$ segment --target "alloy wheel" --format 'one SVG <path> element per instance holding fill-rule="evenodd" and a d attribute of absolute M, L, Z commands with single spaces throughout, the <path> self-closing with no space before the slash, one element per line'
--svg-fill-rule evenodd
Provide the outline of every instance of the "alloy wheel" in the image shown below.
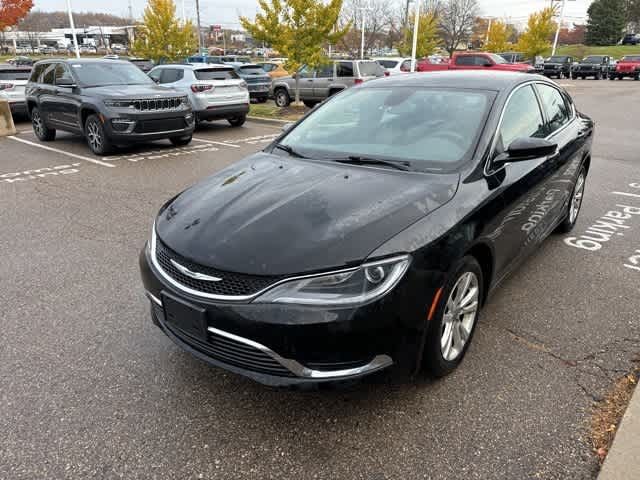
<path fill-rule="evenodd" d="M 32 122 L 34 130 L 38 137 L 42 137 L 44 134 L 43 124 L 42 119 L 38 111 L 34 111 L 32 115 Z"/>
<path fill-rule="evenodd" d="M 570 207 L 569 216 L 569 220 L 572 225 L 576 220 L 580 210 L 584 191 L 585 181 L 585 177 L 584 173 L 581 173 L 578 178 L 575 185 Z"/>
<path fill-rule="evenodd" d="M 98 125 L 94 122 L 89 122 L 87 126 L 87 135 L 88 141 L 93 151 L 99 151 L 101 148 L 103 143 L 102 134 Z"/>
<path fill-rule="evenodd" d="M 461 355 L 473 329 L 479 307 L 479 285 L 478 278 L 475 273 L 467 271 L 460 276 L 450 294 L 446 304 L 443 318 L 440 345 L 443 358 L 448 361 L 453 361 Z"/>

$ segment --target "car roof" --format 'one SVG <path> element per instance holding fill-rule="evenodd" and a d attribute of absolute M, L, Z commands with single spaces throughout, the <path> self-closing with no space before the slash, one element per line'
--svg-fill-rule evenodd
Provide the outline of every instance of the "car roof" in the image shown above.
<path fill-rule="evenodd" d="M 185 68 L 190 70 L 213 69 L 217 69 L 232 68 L 232 65 L 213 63 L 169 63 L 167 64 L 158 65 L 153 69 L 158 68 L 167 68 L 165 67 L 178 68 L 176 67 Z"/>
<path fill-rule="evenodd" d="M 397 76 L 385 77 L 367 82 L 356 88 L 372 88 L 384 86 L 398 87 L 402 86 L 419 87 L 443 87 L 455 89 L 472 89 L 494 91 L 509 91 L 519 84 L 534 80 L 538 80 L 549 83 L 548 79 L 541 75 L 518 72 L 509 72 L 505 71 L 495 72 L 468 70 L 457 70 L 453 71 L 440 71 L 425 73 L 416 73 Z"/>
<path fill-rule="evenodd" d="M 43 63 L 60 62 L 70 64 L 88 64 L 103 63 L 111 65 L 116 63 L 125 64 L 130 64 L 130 62 L 128 61 L 117 59 L 91 58 L 51 58 L 49 59 L 44 59 L 35 63 L 38 64 Z"/>

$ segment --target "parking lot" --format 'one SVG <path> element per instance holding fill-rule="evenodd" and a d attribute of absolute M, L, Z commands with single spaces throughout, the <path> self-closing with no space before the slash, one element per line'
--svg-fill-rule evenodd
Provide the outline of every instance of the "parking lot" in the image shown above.
<path fill-rule="evenodd" d="M 127 478 L 383 479 L 514 478 L 574 479 L 594 478 L 599 465 L 589 442 L 589 421 L 593 407 L 620 376 L 629 371 L 640 348 L 640 149 L 636 113 L 640 107 L 640 82 L 562 81 L 580 110 L 597 120 L 594 154 L 581 215 L 574 231 L 567 237 L 554 235 L 499 289 L 483 313 L 472 345 L 461 367 L 443 380 L 397 380 L 381 374 L 349 388 L 308 391 L 274 390 L 207 365 L 176 347 L 149 319 L 149 305 L 139 279 L 138 254 L 149 234 L 153 215 L 166 200 L 194 182 L 262 148 L 280 132 L 280 126 L 249 121 L 242 128 L 230 128 L 226 122 L 213 123 L 197 130 L 189 147 L 175 148 L 165 141 L 122 150 L 110 157 L 92 156 L 82 138 L 62 133 L 54 143 L 38 143 L 27 120 L 18 121 L 19 136 L 0 139 L 0 243 L 2 247 L 0 303 L 3 331 L 0 343 L 0 479 Z M 594 234 L 604 216 L 613 210 L 630 213 L 610 234 Z"/>

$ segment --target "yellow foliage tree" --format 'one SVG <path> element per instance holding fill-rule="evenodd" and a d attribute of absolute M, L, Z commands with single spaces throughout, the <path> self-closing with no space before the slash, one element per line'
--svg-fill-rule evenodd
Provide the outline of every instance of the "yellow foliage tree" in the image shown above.
<path fill-rule="evenodd" d="M 488 34 L 488 40 L 485 46 L 485 50 L 493 53 L 508 51 L 513 45 L 509 42 L 512 32 L 512 28 L 504 22 L 500 21 L 492 21 Z"/>
<path fill-rule="evenodd" d="M 521 36 L 516 47 L 530 58 L 534 58 L 548 50 L 551 46 L 551 38 L 556 28 L 556 24 L 553 20 L 554 10 L 551 6 L 538 12 L 534 13 L 529 16 L 527 30 Z"/>
<path fill-rule="evenodd" d="M 177 60 L 191 55 L 197 48 L 197 37 L 193 24 L 189 21 L 183 24 L 178 20 L 175 14 L 176 9 L 173 0 L 149 0 L 144 12 L 143 22 L 136 30 L 136 36 L 133 46 L 134 55 L 151 59 L 157 62 L 161 60 Z"/>
<path fill-rule="evenodd" d="M 430 12 L 420 14 L 416 54 L 416 58 L 422 58 L 434 53 L 440 43 L 438 31 L 438 22 L 435 14 Z M 415 14 L 411 14 L 408 24 L 412 27 L 403 29 L 403 38 L 398 46 L 398 50 L 402 56 L 408 56 L 412 54 L 413 31 L 413 27 L 415 19 Z"/>

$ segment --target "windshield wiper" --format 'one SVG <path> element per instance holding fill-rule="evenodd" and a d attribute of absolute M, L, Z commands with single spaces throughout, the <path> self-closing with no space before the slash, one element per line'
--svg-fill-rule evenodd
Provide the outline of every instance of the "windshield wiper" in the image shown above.
<path fill-rule="evenodd" d="M 295 150 L 291 147 L 290 146 L 279 143 L 277 143 L 273 148 L 277 148 L 286 152 L 290 155 L 294 157 L 301 158 L 308 158 Z"/>
<path fill-rule="evenodd" d="M 396 161 L 384 160 L 361 156 L 348 156 L 350 157 L 339 159 L 334 160 L 340 163 L 362 165 L 375 165 L 386 166 L 400 170 L 405 171 L 410 171 L 410 162 Z"/>

